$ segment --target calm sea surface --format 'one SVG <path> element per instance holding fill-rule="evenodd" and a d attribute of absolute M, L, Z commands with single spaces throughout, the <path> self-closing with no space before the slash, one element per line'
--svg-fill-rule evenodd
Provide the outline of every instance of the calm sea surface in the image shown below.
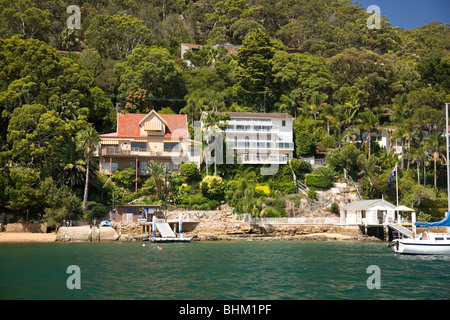
<path fill-rule="evenodd" d="M 383 243 L 337 242 L 195 242 L 187 244 L 158 244 L 163 249 L 158 251 L 158 245 L 150 243 L 113 243 L 0 244 L 0 299 L 184 299 L 205 300 L 230 299 L 234 300 L 251 299 L 271 300 L 288 299 L 448 299 L 450 295 L 450 256 L 405 256 L 397 255 Z M 66 272 L 70 265 L 79 266 L 81 273 L 81 289 L 68 290 L 66 283 L 71 274 Z M 368 266 L 379 266 L 381 285 L 380 289 L 368 289 L 367 281 L 373 274 L 367 272 Z"/>

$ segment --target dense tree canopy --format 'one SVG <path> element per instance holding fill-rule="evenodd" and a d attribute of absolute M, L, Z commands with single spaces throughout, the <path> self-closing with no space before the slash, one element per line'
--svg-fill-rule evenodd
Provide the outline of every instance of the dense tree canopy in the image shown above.
<path fill-rule="evenodd" d="M 405 203 L 423 210 L 439 199 L 446 182 L 443 170 L 446 161 L 441 136 L 445 129 L 443 105 L 450 100 L 450 26 L 437 21 L 411 31 L 391 26 L 387 18 L 382 18 L 380 29 L 368 29 L 366 23 L 370 15 L 359 3 L 348 0 L 262 0 L 184 1 L 178 0 L 76 1 L 82 16 L 80 29 L 68 29 L 66 23 L 68 2 L 51 0 L 0 0 L 0 211 L 41 213 L 50 222 L 83 212 L 85 217 L 91 217 L 103 205 L 108 205 L 114 192 L 123 203 L 133 198 L 126 178 L 109 179 L 98 172 L 96 160 L 92 155 L 96 134 L 115 131 L 116 111 L 145 113 L 154 108 L 158 111 L 187 114 L 191 125 L 205 111 L 286 112 L 297 118 L 294 123 L 295 157 L 310 156 L 325 158 L 329 166 L 314 177 L 327 178 L 327 186 L 334 177 L 352 176 L 370 196 L 381 194 L 393 198 L 392 190 L 375 187 L 376 181 L 385 183 L 393 166 L 398 162 L 402 176 L 399 182 L 413 193 L 402 195 Z M 224 179 L 220 195 L 241 211 L 266 216 L 281 215 L 281 197 L 263 202 L 262 194 L 272 196 L 296 192 L 291 171 L 287 165 L 271 181 L 257 175 L 254 170 L 219 165 L 214 171 Z M 205 189 L 203 193 L 185 186 L 184 175 L 167 177 L 172 202 L 197 208 L 214 207 L 220 199 Z M 163 198 L 160 177 L 139 181 L 143 193 L 153 191 Z M 387 133 L 391 146 L 380 149 L 373 134 L 382 132 Z M 204 47 L 181 56 L 180 43 L 195 43 Z M 201 184 L 202 176 L 189 175 L 189 184 Z M 237 52 L 227 52 L 227 42 L 238 46 Z M 394 147 L 404 155 L 400 158 L 392 151 Z M 311 170 L 299 170 L 299 176 Z"/>

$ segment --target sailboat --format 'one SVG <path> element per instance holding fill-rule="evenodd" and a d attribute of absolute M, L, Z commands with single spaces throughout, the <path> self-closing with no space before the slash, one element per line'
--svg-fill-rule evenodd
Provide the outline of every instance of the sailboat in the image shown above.
<path fill-rule="evenodd" d="M 430 255 L 450 255 L 450 233 L 434 233 L 430 232 L 430 227 L 447 227 L 447 232 L 450 225 L 450 174 L 449 153 L 449 103 L 446 103 L 446 121 L 447 161 L 448 208 L 449 212 L 447 212 L 444 219 L 440 221 L 428 223 L 418 222 L 415 221 L 415 213 L 413 213 L 413 238 L 394 239 L 391 246 L 396 253 L 403 254 Z M 427 227 L 428 231 L 421 233 L 417 235 L 416 231 L 416 227 Z"/>
<path fill-rule="evenodd" d="M 447 212 L 446 216 L 442 221 L 427 223 L 416 222 L 413 224 L 413 228 L 418 226 L 423 227 L 427 227 L 428 231 L 419 234 L 412 238 L 397 239 L 393 240 L 391 247 L 393 248 L 396 253 L 405 254 L 428 255 L 450 255 L 450 233 L 434 233 L 429 231 L 431 227 L 450 227 L 450 212 Z"/>

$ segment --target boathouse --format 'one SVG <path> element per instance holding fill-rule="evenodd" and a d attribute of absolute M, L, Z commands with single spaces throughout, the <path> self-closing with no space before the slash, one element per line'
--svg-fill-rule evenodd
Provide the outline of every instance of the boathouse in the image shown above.
<path fill-rule="evenodd" d="M 396 206 L 382 199 L 376 199 L 374 200 L 363 200 L 355 201 L 345 206 L 341 209 L 340 216 L 342 224 L 353 225 L 383 225 L 388 224 L 394 221 Z"/>
<path fill-rule="evenodd" d="M 162 207 L 158 204 L 154 205 L 138 204 L 128 204 L 124 205 L 119 205 L 115 206 L 113 220 L 117 222 L 138 222 L 140 218 L 146 220 L 150 222 L 154 214 L 157 217 L 162 214 Z"/>

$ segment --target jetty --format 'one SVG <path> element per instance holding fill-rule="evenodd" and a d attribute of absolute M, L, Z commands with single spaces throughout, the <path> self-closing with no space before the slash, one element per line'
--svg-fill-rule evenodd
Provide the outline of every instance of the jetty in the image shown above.
<path fill-rule="evenodd" d="M 181 217 L 178 223 L 179 236 L 177 236 L 170 226 L 166 219 L 159 219 L 154 216 L 152 218 L 152 222 L 144 221 L 139 221 L 144 225 L 150 225 L 151 223 L 153 237 L 148 240 L 158 243 L 171 243 L 184 242 L 182 243 L 190 242 L 192 238 L 190 237 L 184 237 L 182 231 L 182 222 Z M 160 235 L 160 237 L 156 237 L 156 230 Z"/>

